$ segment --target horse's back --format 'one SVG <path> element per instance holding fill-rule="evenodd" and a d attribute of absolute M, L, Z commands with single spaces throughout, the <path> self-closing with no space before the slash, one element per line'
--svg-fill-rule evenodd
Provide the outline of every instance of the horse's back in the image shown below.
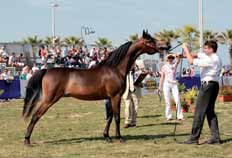
<path fill-rule="evenodd" d="M 112 72 L 107 69 L 94 68 L 90 69 L 83 69 L 63 68 L 51 68 L 53 69 L 48 69 L 46 76 L 45 74 L 44 82 L 44 86 L 49 88 L 46 91 L 57 93 L 64 96 L 70 96 L 81 99 L 86 100 L 96 100 L 108 98 L 109 94 L 107 90 L 106 86 L 108 86 L 110 82 L 114 82 L 111 84 L 114 84 L 115 80 L 110 79 L 113 77 Z"/>

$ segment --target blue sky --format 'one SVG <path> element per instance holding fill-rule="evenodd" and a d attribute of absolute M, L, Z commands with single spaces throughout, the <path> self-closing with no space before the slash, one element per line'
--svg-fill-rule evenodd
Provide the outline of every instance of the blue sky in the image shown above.
<path fill-rule="evenodd" d="M 54 1 L 60 5 L 56 11 L 56 34 L 61 37 L 73 35 L 80 37 L 80 29 L 82 25 L 92 27 L 97 33 L 86 36 L 87 42 L 91 43 L 101 37 L 105 37 L 111 40 L 116 45 L 123 44 L 130 34 L 138 33 L 141 34 L 142 30 L 147 28 L 152 33 L 160 31 L 163 29 L 171 29 L 180 28 L 187 24 L 198 26 L 198 1 L 196 0 L 1 0 L 0 11 L 0 19 L 2 19 L 0 26 L 0 41 L 2 42 L 23 40 L 22 39 L 28 36 L 37 35 L 40 37 L 51 36 L 51 5 Z M 224 31 L 225 29 L 232 28 L 232 16 L 230 12 L 232 4 L 232 0 L 204 0 L 205 28 L 217 31 Z"/>

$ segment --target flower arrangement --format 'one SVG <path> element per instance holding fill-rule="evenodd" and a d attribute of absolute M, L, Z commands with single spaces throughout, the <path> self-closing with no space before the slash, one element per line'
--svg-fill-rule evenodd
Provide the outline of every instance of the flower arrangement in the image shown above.
<path fill-rule="evenodd" d="M 179 82 L 178 87 L 178 89 L 180 93 L 183 93 L 185 91 L 186 87 L 184 84 L 180 84 Z"/>
<path fill-rule="evenodd" d="M 181 101 L 181 105 L 183 110 L 183 112 L 188 112 L 189 110 L 190 105 L 186 102 L 185 98 L 184 97 Z"/>
<path fill-rule="evenodd" d="M 230 86 L 223 86 L 221 87 L 220 87 L 219 91 L 219 95 L 232 95 L 232 87 Z"/>
<path fill-rule="evenodd" d="M 186 91 L 183 97 L 184 98 L 186 99 L 186 102 L 190 103 L 188 104 L 193 104 L 195 99 L 197 95 L 197 88 L 196 87 L 192 87 L 192 88 L 187 90 L 187 93 Z"/>
<path fill-rule="evenodd" d="M 219 90 L 219 94 L 218 98 L 219 102 L 231 102 L 232 100 L 232 87 L 230 86 L 222 86 L 222 88 L 221 86 Z"/>

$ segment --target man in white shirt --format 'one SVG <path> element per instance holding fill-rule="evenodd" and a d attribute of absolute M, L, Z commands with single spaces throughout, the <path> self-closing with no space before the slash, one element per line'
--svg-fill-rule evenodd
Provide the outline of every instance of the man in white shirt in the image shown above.
<path fill-rule="evenodd" d="M 126 88 L 124 93 L 122 97 L 125 103 L 125 124 L 124 128 L 135 127 L 136 125 L 137 113 L 140 96 L 139 93 L 139 86 L 135 86 L 134 83 L 134 69 L 132 73 L 132 71 L 130 71 L 126 78 Z"/>
<path fill-rule="evenodd" d="M 206 41 L 204 45 L 204 53 L 201 52 L 196 55 L 190 53 L 188 46 L 185 44 L 183 44 L 184 55 L 187 59 L 190 64 L 200 67 L 201 85 L 197 98 L 196 107 L 192 128 L 190 139 L 182 143 L 187 144 L 198 144 L 198 143 L 203 126 L 205 116 L 207 116 L 208 124 L 211 131 L 212 138 L 205 142 L 207 144 L 220 144 L 221 142 L 219 133 L 218 122 L 217 117 L 214 110 L 215 106 L 215 102 L 218 94 L 219 88 L 219 83 L 218 85 L 221 66 L 221 61 L 219 57 L 216 53 L 217 49 L 217 43 L 214 41 Z"/>

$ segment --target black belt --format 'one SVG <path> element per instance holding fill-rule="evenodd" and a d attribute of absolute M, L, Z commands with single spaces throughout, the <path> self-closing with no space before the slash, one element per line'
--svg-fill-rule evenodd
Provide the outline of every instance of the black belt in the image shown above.
<path fill-rule="evenodd" d="M 218 84 L 218 82 L 216 81 L 201 81 L 201 83 L 202 85 L 212 83 Z"/>

